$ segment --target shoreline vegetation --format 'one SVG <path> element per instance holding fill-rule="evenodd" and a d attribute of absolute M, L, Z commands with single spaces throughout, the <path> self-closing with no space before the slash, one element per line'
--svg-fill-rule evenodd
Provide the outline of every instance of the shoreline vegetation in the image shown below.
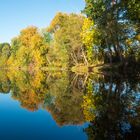
<path fill-rule="evenodd" d="M 22 30 L 18 36 L 12 39 L 10 43 L 0 43 L 0 69 L 22 70 L 26 70 L 32 73 L 36 70 L 51 71 L 57 71 L 70 70 L 73 72 L 81 74 L 86 73 L 118 70 L 122 69 L 127 71 L 133 67 L 140 67 L 140 13 L 140 3 L 136 0 L 128 0 L 127 2 L 123 0 L 119 1 L 111 1 L 107 2 L 101 1 L 85 0 L 85 8 L 82 12 L 82 14 L 76 14 L 72 13 L 70 14 L 58 12 L 48 27 L 43 29 L 39 29 L 34 26 L 30 26 Z"/>
<path fill-rule="evenodd" d="M 53 120 L 60 126 L 68 126 L 84 124 L 84 128 L 80 126 L 79 132 L 83 129 L 84 132 L 89 140 L 98 139 L 126 139 L 128 138 L 139 139 L 140 125 L 140 4 L 139 0 L 85 0 L 85 7 L 80 14 L 71 13 L 71 14 L 58 12 L 48 27 L 41 29 L 34 26 L 30 26 L 20 31 L 19 35 L 13 38 L 10 43 L 0 43 L 0 93 L 5 94 L 9 94 L 12 99 L 18 101 L 21 107 L 30 111 L 45 110 L 51 115 L 51 120 Z M 36 125 L 37 131 L 41 126 L 38 122 Z M 51 124 L 51 131 L 54 126 Z M 23 115 L 23 119 L 28 118 Z M 48 125 L 48 119 L 46 123 L 43 124 Z M 17 117 L 18 117 L 17 112 L 15 112 Z M 41 119 L 42 123 L 45 120 Z M 4 122 L 5 128 L 7 127 Z M 7 105 L 7 99 L 5 103 Z M 14 123 L 16 122 L 14 117 Z M 22 115 L 20 111 L 20 116 Z"/>
<path fill-rule="evenodd" d="M 66 69 L 59 67 L 40 67 L 40 68 L 38 67 L 30 69 L 27 67 L 19 67 L 15 68 L 11 67 L 1 67 L 0 70 L 8 70 L 6 71 L 14 70 L 12 71 L 16 70 L 18 71 L 20 70 L 26 72 L 33 73 L 38 71 L 47 72 L 54 73 L 52 72 L 57 72 L 70 71 L 76 74 L 81 75 L 87 74 L 98 73 L 98 74 L 109 72 L 107 73 L 111 72 L 124 73 L 128 73 L 129 69 L 131 71 L 140 71 L 140 64 L 135 62 L 135 63 L 131 64 L 133 63 L 122 64 L 124 63 L 119 63 L 109 64 L 111 63 L 103 64 L 99 64 L 87 66 L 86 65 L 81 63 L 82 64 L 78 64 L 72 67 L 70 68 L 72 69 L 64 68 Z"/>

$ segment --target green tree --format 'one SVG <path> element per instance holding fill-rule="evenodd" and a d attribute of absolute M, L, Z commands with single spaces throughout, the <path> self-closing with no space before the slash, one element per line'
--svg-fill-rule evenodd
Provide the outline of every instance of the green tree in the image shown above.
<path fill-rule="evenodd" d="M 82 43 L 80 34 L 82 30 L 83 21 L 84 17 L 80 15 L 72 14 L 58 13 L 54 18 L 51 23 L 47 30 L 48 30 L 48 32 L 52 33 L 53 39 L 53 44 L 54 48 L 58 55 L 59 56 L 55 58 L 62 60 L 61 61 L 61 62 L 68 66 L 69 65 L 73 65 L 77 63 L 79 62 L 77 61 L 81 61 L 81 48 L 83 44 Z M 66 64 L 67 63 L 69 64 Z"/>
<path fill-rule="evenodd" d="M 10 44 L 6 43 L 2 43 L 1 45 L 0 43 L 0 59 L 1 59 L 0 63 L 0 67 L 7 67 L 7 61 L 11 54 L 11 48 Z"/>
<path fill-rule="evenodd" d="M 128 47 L 125 43 L 126 39 L 135 37 L 135 34 L 139 34 L 139 10 L 140 5 L 138 1 L 136 0 L 126 0 L 128 1 L 122 0 L 104 0 L 97 0 L 99 1 L 93 0 L 84 0 L 86 1 L 86 5 L 84 10 L 83 11 L 87 16 L 90 19 L 95 23 L 96 27 L 99 31 L 101 36 L 100 37 L 100 46 L 98 46 L 99 50 L 100 51 L 104 50 L 105 54 L 109 54 L 108 56 L 110 57 L 110 61 L 111 63 L 114 55 L 118 60 L 116 61 L 123 61 L 125 56 L 124 57 L 124 52 L 126 52 L 128 48 Z M 137 26 L 137 30 L 135 30 L 136 25 Z M 133 41 L 134 43 L 137 41 Z"/>

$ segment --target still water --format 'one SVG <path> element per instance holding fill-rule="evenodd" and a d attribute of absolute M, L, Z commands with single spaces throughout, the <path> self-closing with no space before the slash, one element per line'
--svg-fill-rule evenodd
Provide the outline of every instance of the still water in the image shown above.
<path fill-rule="evenodd" d="M 140 138 L 140 73 L 138 72 L 129 75 L 119 74 L 110 74 L 106 73 L 98 74 L 75 74 L 68 72 L 53 72 L 49 73 L 40 71 L 36 72 L 8 71 L 0 71 L 0 139 L 3 140 L 74 140 L 88 140 L 99 139 L 99 140 L 131 139 L 135 140 Z"/>

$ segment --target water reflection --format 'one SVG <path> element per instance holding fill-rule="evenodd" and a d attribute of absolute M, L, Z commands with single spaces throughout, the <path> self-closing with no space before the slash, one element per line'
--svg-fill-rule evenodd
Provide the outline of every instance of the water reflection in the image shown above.
<path fill-rule="evenodd" d="M 85 97 L 86 102 L 90 102 L 89 107 L 87 107 L 89 113 L 86 113 L 87 117 L 88 118 L 89 118 L 91 123 L 90 124 L 85 130 L 90 140 L 91 139 L 105 139 L 109 140 L 120 139 L 140 139 L 140 134 L 139 136 L 140 128 L 140 111 L 139 113 L 140 105 L 140 82 L 139 84 L 140 79 L 139 72 L 138 73 L 134 73 L 130 75 L 128 77 L 124 75 L 118 75 L 116 76 L 115 74 L 101 77 L 95 80 L 94 77 L 91 77 L 90 85 L 87 89 L 87 93 Z"/>
<path fill-rule="evenodd" d="M 31 73 L 20 71 L 15 72 L 7 71 L 7 72 L 2 71 L 0 79 L 1 79 L 0 83 L 0 87 L 1 93 L 11 93 L 12 98 L 19 101 L 22 107 L 27 109 L 30 111 L 35 111 L 39 109 L 39 108 L 43 108 L 50 112 L 53 117 L 57 123 L 58 125 L 63 126 L 61 125 L 78 124 L 83 124 L 84 122 L 84 118 L 82 109 L 81 105 L 83 101 L 83 93 L 80 86 L 75 83 L 75 80 L 73 84 L 70 81 L 71 78 L 73 81 L 74 78 L 71 74 L 71 76 L 66 72 L 57 72 L 49 74 L 41 71 L 36 71 L 38 72 Z"/>
<path fill-rule="evenodd" d="M 139 139 L 140 137 L 139 133 L 140 131 L 140 72 L 135 72 L 129 76 L 126 74 L 115 74 L 105 73 L 99 74 L 81 75 L 77 75 L 70 72 L 62 71 L 64 72 L 52 72 L 50 73 L 41 71 L 27 72 L 6 70 L 8 71 L 0 71 L 0 92 L 4 94 L 10 93 L 12 99 L 18 101 L 21 107 L 33 112 L 41 109 L 45 110 L 50 113 L 55 121 L 59 126 L 72 125 L 81 125 L 87 122 L 90 124 L 85 128 L 83 133 L 87 134 L 89 140 L 96 139 L 105 139 L 109 140 L 118 139 Z"/>

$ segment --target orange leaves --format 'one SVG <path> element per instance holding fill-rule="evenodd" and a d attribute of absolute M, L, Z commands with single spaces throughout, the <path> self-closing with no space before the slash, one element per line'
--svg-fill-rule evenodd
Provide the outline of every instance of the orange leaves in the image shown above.
<path fill-rule="evenodd" d="M 37 28 L 35 27 L 27 27 L 27 28 L 22 30 L 20 33 L 20 34 L 19 38 L 22 44 L 23 45 L 27 47 L 30 47 L 31 45 L 31 39 L 36 33 L 37 35 Z"/>

